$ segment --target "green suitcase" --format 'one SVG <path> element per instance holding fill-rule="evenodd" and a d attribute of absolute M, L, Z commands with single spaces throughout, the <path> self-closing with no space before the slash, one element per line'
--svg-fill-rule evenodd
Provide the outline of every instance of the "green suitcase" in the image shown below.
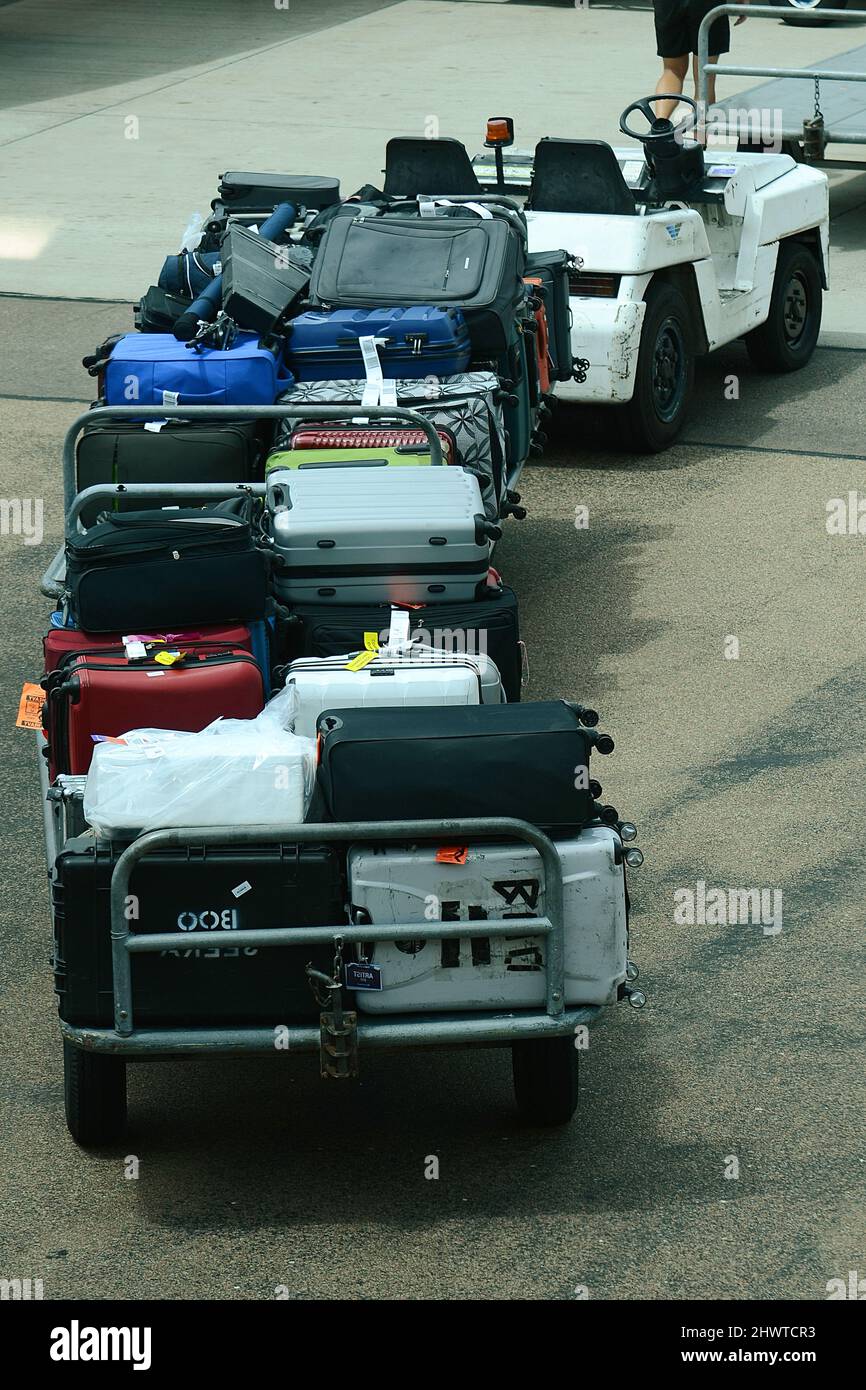
<path fill-rule="evenodd" d="M 379 467 L 431 466 L 431 458 L 429 450 L 420 445 L 376 447 L 372 448 L 337 448 L 276 450 L 269 455 L 266 464 L 267 475 L 278 469 L 344 468 L 354 466 Z"/>

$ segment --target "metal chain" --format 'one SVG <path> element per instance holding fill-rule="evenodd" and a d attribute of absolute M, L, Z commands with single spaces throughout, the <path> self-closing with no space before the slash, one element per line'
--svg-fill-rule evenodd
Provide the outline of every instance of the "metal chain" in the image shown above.
<path fill-rule="evenodd" d="M 314 997 L 321 1008 L 329 1009 L 333 1001 L 333 993 L 342 987 L 343 975 L 343 938 L 337 934 L 334 939 L 335 951 L 333 962 L 333 974 L 329 981 L 323 972 L 316 970 L 309 962 L 306 968 L 309 984 Z"/>
<path fill-rule="evenodd" d="M 343 978 L 343 937 L 338 935 L 334 937 L 335 952 L 333 963 L 333 979 L 336 987 L 341 987 Z"/>
<path fill-rule="evenodd" d="M 820 87 L 819 78 L 816 76 L 814 80 L 814 120 L 823 120 L 823 114 L 820 107 Z"/>

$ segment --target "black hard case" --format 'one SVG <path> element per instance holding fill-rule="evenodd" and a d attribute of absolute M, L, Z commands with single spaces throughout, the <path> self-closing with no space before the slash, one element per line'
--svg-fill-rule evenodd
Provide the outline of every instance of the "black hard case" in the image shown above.
<path fill-rule="evenodd" d="M 133 870 L 129 898 L 137 915 L 130 919 L 131 930 L 143 934 L 178 930 L 179 919 L 186 927 L 176 953 L 137 954 L 132 961 L 133 1008 L 135 1024 L 278 1024 L 317 1019 L 320 1010 L 310 990 L 305 970 L 308 961 L 330 975 L 333 962 L 333 947 L 268 947 L 253 951 L 231 946 L 232 930 L 341 924 L 346 919 L 340 859 L 333 848 L 286 844 L 282 846 L 172 850 L 150 855 Z M 72 1024 L 102 1026 L 114 1023 L 109 896 L 111 873 L 125 845 L 97 840 L 90 834 L 69 841 L 58 859 L 53 893 L 55 989 L 61 1018 Z"/>

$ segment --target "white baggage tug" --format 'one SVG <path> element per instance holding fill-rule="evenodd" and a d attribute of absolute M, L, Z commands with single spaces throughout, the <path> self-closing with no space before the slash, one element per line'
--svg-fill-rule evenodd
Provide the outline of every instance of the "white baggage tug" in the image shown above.
<path fill-rule="evenodd" d="M 513 124 L 499 117 L 488 123 L 488 154 L 476 156 L 472 163 L 482 188 L 525 196 L 530 251 L 567 249 L 576 258 L 571 274 L 572 347 L 576 370 L 575 381 L 556 388 L 565 400 L 617 406 L 626 446 L 654 452 L 669 446 L 684 424 L 692 391 L 695 358 L 742 337 L 754 365 L 765 371 L 790 372 L 807 364 L 813 352 L 821 324 L 822 292 L 828 285 L 829 199 L 827 175 L 784 154 L 710 151 L 683 135 L 694 125 L 655 118 L 653 106 L 667 97 L 645 97 L 625 108 L 619 128 L 643 148 L 614 148 L 599 140 L 544 139 L 533 152 L 505 153 L 513 138 Z M 631 125 L 638 115 L 646 120 L 644 130 Z M 697 112 L 697 104 L 684 96 L 680 100 Z"/>

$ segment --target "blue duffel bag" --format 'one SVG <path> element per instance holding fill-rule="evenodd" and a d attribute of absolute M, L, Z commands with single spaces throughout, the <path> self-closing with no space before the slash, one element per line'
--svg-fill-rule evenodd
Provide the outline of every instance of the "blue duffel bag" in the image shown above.
<path fill-rule="evenodd" d="M 277 352 L 261 345 L 256 334 L 238 333 L 231 347 L 222 349 L 185 345 L 170 334 L 135 334 L 124 335 L 114 346 L 105 369 L 104 394 L 106 405 L 244 405 L 273 404 L 294 379 Z"/>
<path fill-rule="evenodd" d="M 215 277 L 221 274 L 221 251 L 205 252 L 193 250 L 166 257 L 158 279 L 158 286 L 165 291 L 194 299 L 208 286 Z"/>

